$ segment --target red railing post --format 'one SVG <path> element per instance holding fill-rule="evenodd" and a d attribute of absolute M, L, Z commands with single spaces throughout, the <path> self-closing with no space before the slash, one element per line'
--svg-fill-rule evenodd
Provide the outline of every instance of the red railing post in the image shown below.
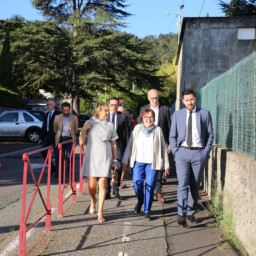
<path fill-rule="evenodd" d="M 20 221 L 19 242 L 19 256 L 25 256 L 26 250 L 26 233 L 31 229 L 41 220 L 46 216 L 45 227 L 46 230 L 50 230 L 51 226 L 51 214 L 50 193 L 50 189 L 51 167 L 51 156 L 53 151 L 52 147 L 49 147 L 25 153 L 23 155 L 24 168 L 23 173 L 23 184 L 22 201 L 22 205 Z M 35 174 L 33 170 L 29 159 L 29 155 L 39 153 L 46 150 L 48 150 L 46 159 L 40 175 L 38 179 L 37 179 Z M 44 214 L 40 216 L 37 220 L 28 227 L 26 224 L 35 199 L 37 193 L 38 193 L 42 201 L 45 210 Z M 26 190 L 28 170 L 29 169 L 35 184 L 35 190 L 33 194 L 32 199 L 29 205 L 26 214 Z M 48 162 L 48 167 L 47 190 L 47 198 L 46 203 L 39 186 L 44 173 L 47 160 Z"/>
<path fill-rule="evenodd" d="M 81 175 L 82 164 L 84 159 L 84 154 L 83 145 L 80 145 L 80 154 L 79 169 L 79 193 L 83 193 L 83 177 Z"/>
<path fill-rule="evenodd" d="M 63 216 L 63 195 L 61 187 L 62 170 L 62 153 L 63 155 L 62 144 L 60 143 L 58 144 L 59 154 L 59 177 L 58 194 L 58 216 Z M 65 175 L 66 174 L 63 174 L 64 176 L 63 176 L 65 180 Z"/>
<path fill-rule="evenodd" d="M 46 230 L 50 230 L 51 226 L 51 212 L 50 195 L 50 188 L 51 172 L 51 164 L 53 148 L 50 148 L 48 151 L 49 156 L 48 157 L 48 167 L 47 184 L 47 198 L 46 203 L 47 213 L 46 217 L 45 228 Z"/>
<path fill-rule="evenodd" d="M 25 153 L 23 155 L 24 166 L 23 175 L 23 183 L 22 202 L 22 206 L 20 222 L 19 242 L 19 256 L 25 256 L 26 240 L 26 223 L 24 223 L 25 212 L 26 204 L 26 187 L 27 181 L 28 159 L 28 155 L 29 154 Z"/>
<path fill-rule="evenodd" d="M 71 152 L 72 150 L 73 154 L 71 154 L 73 159 L 72 166 L 72 174 L 73 172 L 72 179 L 72 193 L 73 191 L 72 197 L 72 201 L 75 202 L 76 202 L 76 189 L 75 174 L 75 150 L 76 142 L 74 139 L 73 143 Z M 71 164 L 71 160 L 70 158 L 70 162 Z"/>

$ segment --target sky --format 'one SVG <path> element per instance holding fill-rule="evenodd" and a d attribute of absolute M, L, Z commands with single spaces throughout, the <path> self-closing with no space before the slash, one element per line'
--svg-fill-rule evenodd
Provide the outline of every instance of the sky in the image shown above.
<path fill-rule="evenodd" d="M 148 35 L 158 36 L 159 34 L 178 33 L 178 25 L 177 27 L 179 7 L 182 3 L 184 6 L 182 10 L 182 17 L 205 17 L 208 12 L 210 17 L 217 17 L 224 16 L 219 6 L 219 0 L 126 0 L 126 4 L 130 6 L 125 10 L 134 15 L 126 19 L 127 27 L 122 30 L 134 34 L 139 37 L 142 38 Z M 40 14 L 40 12 L 33 8 L 30 0 L 1 0 L 0 19 L 8 19 L 16 15 L 21 16 L 30 21 L 36 20 L 43 20 L 44 18 Z M 225 1 L 229 3 L 229 0 Z"/>

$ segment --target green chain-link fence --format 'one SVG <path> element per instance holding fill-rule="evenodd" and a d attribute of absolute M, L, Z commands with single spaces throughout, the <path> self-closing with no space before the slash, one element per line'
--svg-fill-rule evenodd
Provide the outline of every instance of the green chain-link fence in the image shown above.
<path fill-rule="evenodd" d="M 197 105 L 203 108 L 210 110 L 213 121 L 214 137 L 215 135 L 214 143 L 231 149 L 236 152 L 243 154 L 256 159 L 256 79 L 256 52 L 253 53 L 238 63 L 229 70 L 214 79 L 196 93 L 197 95 Z"/>

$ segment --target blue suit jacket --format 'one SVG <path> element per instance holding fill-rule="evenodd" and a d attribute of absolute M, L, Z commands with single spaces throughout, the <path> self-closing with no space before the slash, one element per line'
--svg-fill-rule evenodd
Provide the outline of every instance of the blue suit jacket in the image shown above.
<path fill-rule="evenodd" d="M 198 132 L 199 133 L 204 150 L 204 153 L 207 155 L 210 151 L 212 146 L 213 138 L 214 138 L 212 126 L 212 120 L 210 112 L 207 110 L 196 107 L 196 121 Z M 169 140 L 171 147 L 172 152 L 175 156 L 175 154 L 179 147 L 186 138 L 187 129 L 186 124 L 186 108 L 184 108 L 175 112 L 174 111 L 171 127 L 170 133 Z"/>

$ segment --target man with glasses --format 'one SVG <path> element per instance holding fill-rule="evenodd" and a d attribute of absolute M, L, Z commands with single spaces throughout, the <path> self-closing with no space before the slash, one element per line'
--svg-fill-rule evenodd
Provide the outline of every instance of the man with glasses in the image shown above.
<path fill-rule="evenodd" d="M 39 139 L 38 144 L 42 144 L 42 148 L 49 147 L 47 146 L 52 146 L 56 163 L 56 165 L 53 164 L 53 161 L 51 165 L 52 166 L 52 170 L 51 174 L 55 172 L 57 177 L 58 163 L 58 150 L 56 145 L 55 147 L 55 136 L 54 132 L 53 127 L 54 120 L 56 115 L 60 114 L 60 112 L 56 110 L 55 109 L 55 101 L 51 99 L 47 100 L 46 105 L 48 111 L 44 116 L 42 128 L 41 138 Z M 47 151 L 44 151 L 41 153 L 44 159 L 45 159 L 47 155 Z"/>
<path fill-rule="evenodd" d="M 114 182 L 113 189 L 113 194 L 116 198 L 120 200 L 121 198 L 119 192 L 120 181 L 122 172 L 122 168 L 121 164 L 122 158 L 128 142 L 130 134 L 128 119 L 125 113 L 118 112 L 119 103 L 117 98 L 113 97 L 109 99 L 109 110 L 110 108 L 109 114 L 108 121 L 113 123 L 118 136 L 118 138 L 116 142 L 117 144 L 117 159 L 112 160 L 117 162 L 117 169 L 115 173 L 116 174 L 117 182 Z M 111 189 L 110 183 L 111 179 L 107 179 L 106 190 L 106 199 L 110 199 L 110 195 Z"/>
<path fill-rule="evenodd" d="M 163 105 L 159 103 L 159 95 L 157 90 L 153 89 L 148 92 L 148 99 L 150 103 L 140 108 L 140 110 L 139 121 L 141 118 L 141 113 L 146 109 L 151 109 L 154 111 L 155 115 L 155 120 L 154 124 L 160 127 L 162 129 L 167 149 L 168 147 L 168 155 L 171 151 L 171 149 L 169 143 L 169 135 L 171 123 L 170 116 L 170 111 L 168 106 Z M 158 174 L 155 191 L 155 196 L 158 201 L 164 203 L 165 200 L 161 192 L 162 186 L 163 171 L 159 171 Z"/>

